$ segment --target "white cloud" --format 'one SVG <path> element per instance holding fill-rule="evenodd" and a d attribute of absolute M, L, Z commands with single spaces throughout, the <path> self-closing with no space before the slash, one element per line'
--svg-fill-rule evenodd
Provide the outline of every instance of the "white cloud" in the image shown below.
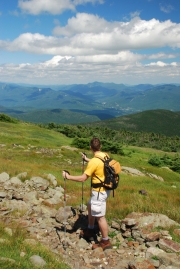
<path fill-rule="evenodd" d="M 142 83 L 165 83 L 169 81 L 179 83 L 180 71 L 180 65 L 178 62 L 180 43 L 180 24 L 174 23 L 169 20 L 162 22 L 158 20 L 154 19 L 147 21 L 136 17 L 127 22 L 115 21 L 110 22 L 98 16 L 85 13 L 77 13 L 75 17 L 70 18 L 65 26 L 61 27 L 59 20 L 54 20 L 55 27 L 53 31 L 53 35 L 48 36 L 38 33 L 23 33 L 13 40 L 0 40 L 0 49 L 11 52 L 25 52 L 40 55 L 46 55 L 50 55 L 48 61 L 33 63 L 22 63 L 18 65 L 10 64 L 0 65 L 0 69 L 1 81 L 9 81 L 10 78 L 12 82 L 40 83 L 49 84 L 54 83 L 64 84 L 79 83 L 85 83 L 97 80 L 98 81 L 134 84 L 139 81 Z M 44 12 L 55 12 L 55 6 L 51 5 L 51 1 L 38 0 L 40 6 L 32 7 L 31 13 L 42 12 L 42 3 L 46 3 L 44 6 Z M 85 0 L 78 1 L 66 1 L 61 1 L 61 6 L 58 12 L 61 12 L 65 8 L 70 8 L 74 9 L 77 4 L 89 2 Z M 147 49 L 160 48 L 162 52 L 147 54 Z M 30 7 L 26 5 L 23 10 L 30 13 Z M 31 2 L 31 6 L 35 0 L 29 1 L 19 1 L 25 4 Z M 163 47 L 169 47 L 168 53 L 163 52 Z M 90 3 L 101 3 L 104 1 L 92 1 Z M 57 2 L 53 1 L 54 5 Z M 141 48 L 145 51 L 140 51 Z"/>
<path fill-rule="evenodd" d="M 169 13 L 174 9 L 172 5 L 166 5 L 160 4 L 160 10 L 166 13 Z"/>
<path fill-rule="evenodd" d="M 62 1 L 56 0 L 32 0 L 28 1 L 23 0 L 19 0 L 18 5 L 20 9 L 24 12 L 29 13 L 35 15 L 37 15 L 44 12 L 46 12 L 56 15 L 54 14 L 59 14 L 66 10 L 75 10 L 75 6 L 71 0 L 60 0 Z"/>
<path fill-rule="evenodd" d="M 74 59 L 78 62 L 85 63 L 90 63 L 103 64 L 105 63 L 115 65 L 113 64 L 122 65 L 129 63 L 133 64 L 134 63 L 135 63 L 143 58 L 141 55 L 135 54 L 129 51 L 122 51 L 114 55 L 112 53 L 111 55 L 107 54 L 98 55 L 86 56 L 78 56 Z"/>
<path fill-rule="evenodd" d="M 56 14 L 60 14 L 66 10 L 70 10 L 75 11 L 77 5 L 80 5 L 90 3 L 94 4 L 97 3 L 102 4 L 105 2 L 102 0 L 19 0 L 18 3 L 19 8 L 24 12 L 27 13 L 35 15 L 46 12 L 54 15 Z"/>
<path fill-rule="evenodd" d="M 59 62 L 63 60 L 68 60 L 72 58 L 72 56 L 62 56 L 58 55 L 56 56 L 55 56 L 51 59 L 43 63 L 42 64 L 42 65 L 47 66 L 57 66 L 61 63 Z"/>
<path fill-rule="evenodd" d="M 134 50 L 154 48 L 162 48 L 168 46 L 174 48 L 180 48 L 180 24 L 173 23 L 169 20 L 163 22 L 153 19 L 148 21 L 142 20 L 139 18 L 135 18 L 128 22 L 109 22 L 97 16 L 83 13 L 79 13 L 77 16 L 70 19 L 65 27 L 61 27 L 59 26 L 55 27 L 54 32 L 57 36 L 47 36 L 37 33 L 34 34 L 30 33 L 24 33 L 12 41 L 6 41 L 0 40 L 0 48 L 9 51 L 22 51 L 30 53 L 56 55 L 60 54 L 64 56 L 66 55 L 79 56 L 77 55 L 89 56 L 87 55 L 117 54 L 122 51 L 129 50 Z"/>
<path fill-rule="evenodd" d="M 178 66 L 177 62 L 172 62 L 171 65 L 177 67 Z"/>
<path fill-rule="evenodd" d="M 180 54 L 171 54 L 173 53 L 169 54 L 167 54 L 162 52 L 160 53 L 154 54 L 148 55 L 150 56 L 146 55 L 146 58 L 151 59 L 170 59 L 178 57 Z"/>
<path fill-rule="evenodd" d="M 131 12 L 130 15 L 131 18 L 139 17 L 141 12 L 139 11 L 134 11 L 136 12 Z"/>
<path fill-rule="evenodd" d="M 106 20 L 95 15 L 84 13 L 77 13 L 76 16 L 69 19 L 67 24 L 65 27 L 61 27 L 59 26 L 55 27 L 53 31 L 54 35 L 61 36 L 59 35 L 68 36 L 72 36 L 76 34 L 83 33 L 98 33 L 104 31 L 106 31 L 106 26 L 107 28 L 111 24 L 106 21 Z"/>
<path fill-rule="evenodd" d="M 158 67 L 172 66 L 176 67 L 179 65 L 175 62 L 173 62 L 169 64 L 165 63 L 161 61 L 156 61 L 158 62 L 153 62 L 149 64 L 145 65 L 148 66 L 160 66 Z"/>
<path fill-rule="evenodd" d="M 14 83 L 22 82 L 27 83 L 33 83 L 46 84 L 71 84 L 75 81 L 78 83 L 84 83 L 98 81 L 121 83 L 135 84 L 140 82 L 143 83 L 165 83 L 169 83 L 169 81 L 179 83 L 180 71 L 180 64 L 173 62 L 168 64 L 164 62 L 159 61 L 144 65 L 139 62 L 142 56 L 125 50 L 117 55 L 111 55 L 83 56 L 74 57 L 57 55 L 53 57 L 48 61 L 32 64 L 26 63 L 17 65 L 13 64 L 0 65 L 1 79 L 3 81 L 9 81 L 9 76 Z"/>
<path fill-rule="evenodd" d="M 148 65 L 151 66 L 157 66 L 162 67 L 167 66 L 167 64 L 163 62 L 159 61 L 157 62 L 153 62 L 147 65 L 148 67 Z"/>

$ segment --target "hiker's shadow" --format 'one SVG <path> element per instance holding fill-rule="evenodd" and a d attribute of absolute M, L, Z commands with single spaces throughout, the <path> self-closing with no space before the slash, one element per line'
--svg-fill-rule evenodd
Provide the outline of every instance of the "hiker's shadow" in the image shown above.
<path fill-rule="evenodd" d="M 80 239 L 82 237 L 80 232 L 79 230 L 86 230 L 88 227 L 88 215 L 84 212 L 78 211 L 78 212 L 71 208 L 73 215 L 73 217 L 68 218 L 68 219 L 63 226 L 59 227 L 56 227 L 56 231 L 65 231 L 70 234 L 76 233 L 79 234 Z M 97 235 L 99 235 L 99 228 L 96 220 L 95 223 L 95 230 L 94 241 L 97 241 Z M 87 242 L 93 241 L 88 239 L 83 237 Z M 72 227 L 69 227 L 69 223 L 70 225 Z"/>
<path fill-rule="evenodd" d="M 81 211 L 76 217 L 77 217 L 76 221 L 74 222 L 73 229 L 75 233 L 78 230 L 86 230 L 88 227 L 88 216 L 83 214 Z M 94 241 L 97 241 L 97 236 L 100 236 L 100 233 L 98 224 L 96 220 L 95 219 L 95 224 L 94 229 L 95 233 L 94 234 Z M 85 238 L 84 239 L 89 242 L 89 241 L 93 241 L 92 240 Z"/>
<path fill-rule="evenodd" d="M 73 225 L 73 230 L 76 231 L 80 229 L 81 230 L 87 229 L 88 225 L 88 216 L 83 214 L 84 213 L 79 212 L 78 214 L 77 212 L 76 219 L 76 220 Z"/>

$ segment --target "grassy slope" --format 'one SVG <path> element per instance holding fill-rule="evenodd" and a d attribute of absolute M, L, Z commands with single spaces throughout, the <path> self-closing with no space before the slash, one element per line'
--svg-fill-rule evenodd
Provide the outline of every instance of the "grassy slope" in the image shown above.
<path fill-rule="evenodd" d="M 31 173 L 35 173 L 39 174 L 46 170 L 48 172 L 52 171 L 51 167 L 52 157 L 50 163 L 48 163 L 48 156 L 52 154 L 45 152 L 41 154 L 35 152 L 40 152 L 42 148 L 56 149 L 60 149 L 61 146 L 71 144 L 71 140 L 62 135 L 56 132 L 43 129 L 35 125 L 26 123 L 16 123 L 18 124 L 0 122 L 0 138 L 1 144 L 5 144 L 6 146 L 1 148 L 1 156 L 5 159 L 1 163 L 1 167 L 0 171 L 4 170 L 13 174 L 22 171 L 22 168 L 31 174 Z"/>
<path fill-rule="evenodd" d="M 138 113 L 119 117 L 115 118 L 109 120 L 96 122 L 92 124 L 90 123 L 87 125 L 100 126 L 105 126 L 116 130 L 125 129 L 130 131 L 143 132 L 150 132 L 161 133 L 167 136 L 180 136 L 180 112 L 174 112 L 166 110 L 148 110 L 150 111 L 145 111 Z"/>
<path fill-rule="evenodd" d="M 6 113 L 11 115 L 24 121 L 32 122 L 37 123 L 45 123 L 47 124 L 53 122 L 59 124 L 80 124 L 92 126 L 99 126 L 106 127 L 117 130 L 125 129 L 126 130 L 138 132 L 150 132 L 159 133 L 163 134 L 167 136 L 180 136 L 180 112 L 174 112 L 167 110 L 150 110 L 118 117 L 107 120 L 99 120 L 98 116 L 92 115 L 87 115 L 83 113 L 73 112 L 66 110 L 56 109 L 54 110 L 48 110 L 29 112 L 21 114 L 16 115 L 12 113 Z"/>
<path fill-rule="evenodd" d="M 71 110 L 59 109 L 56 109 L 52 110 L 38 110 L 31 112 L 20 113 L 20 114 L 11 113 L 12 116 L 22 120 L 24 121 L 36 123 L 49 123 L 51 122 L 59 124 L 63 124 L 70 123 L 68 124 L 78 123 L 91 122 L 98 121 L 99 119 L 97 116 L 93 115 L 88 115 L 83 113 L 73 112 L 69 111 Z"/>
<path fill-rule="evenodd" d="M 4 224 L 0 222 L 0 236 L 1 240 L 2 238 L 6 240 L 6 242 L 1 242 L 0 255 L 1 259 L 2 257 L 6 258 L 6 260 L 0 259 L 0 268 L 3 269 L 10 269 L 8 268 L 15 269 L 29 269 L 29 268 L 33 269 L 37 269 L 37 266 L 33 266 L 33 264 L 29 261 L 30 257 L 34 255 L 38 255 L 43 258 L 46 262 L 46 265 L 42 268 L 47 269 L 70 269 L 70 267 L 62 262 L 62 258 L 61 257 L 56 255 L 49 251 L 49 249 L 39 244 L 35 245 L 26 244 L 22 241 L 27 238 L 27 235 L 24 230 L 20 229 L 20 227 L 13 226 L 13 223 L 9 224 L 8 225 L 11 225 L 11 228 L 13 232 L 12 236 L 7 233 L 6 233 L 4 229 L 7 228 L 7 223 L 5 224 Z M 15 260 L 15 262 L 14 263 L 9 260 L 7 260 L 7 258 Z M 21 257 L 20 253 L 24 253 L 25 255 L 26 256 Z"/>
<path fill-rule="evenodd" d="M 64 180 L 62 177 L 62 169 L 68 169 L 70 173 L 78 175 L 82 173 L 81 150 L 79 149 L 73 151 L 63 147 L 71 144 L 71 139 L 64 136 L 51 130 L 46 130 L 32 124 L 18 123 L 16 124 L 0 122 L 0 145 L 5 144 L 0 151 L 0 173 L 4 171 L 14 176 L 21 172 L 28 171 L 28 177 L 35 176 L 43 176 L 44 173 L 50 173 L 56 176 L 59 185 L 63 186 Z M 164 178 L 164 182 L 159 181 L 146 176 L 140 177 L 121 174 L 121 180 L 119 188 L 115 192 L 115 199 L 111 196 L 108 202 L 108 207 L 107 215 L 109 219 L 116 217 L 120 218 L 125 217 L 127 213 L 134 211 L 144 212 L 144 211 L 164 213 L 175 220 L 180 222 L 179 208 L 180 202 L 180 175 L 167 169 L 154 167 L 148 164 L 148 160 L 151 155 L 155 153 L 163 157 L 164 153 L 153 149 L 140 148 L 134 147 L 128 147 L 123 150 L 130 155 L 128 156 L 113 155 L 120 162 L 122 166 L 127 166 L 158 175 Z M 81 183 L 68 181 L 66 186 L 67 192 L 70 196 L 68 200 L 68 205 L 76 205 L 81 203 Z M 88 201 L 90 188 L 90 179 L 84 183 L 84 202 Z M 149 194 L 147 197 L 139 195 L 138 191 L 145 188 Z M 87 154 L 90 158 L 93 155 L 88 150 Z M 53 154 L 51 149 L 57 150 Z M 173 184 L 178 188 L 171 188 Z M 174 153 L 168 153 L 172 155 Z"/>
<path fill-rule="evenodd" d="M 27 171 L 29 177 L 38 175 L 43 176 L 44 173 L 52 173 L 57 176 L 57 179 L 61 178 L 61 170 L 57 161 L 58 159 L 59 153 L 54 154 L 57 156 L 52 156 L 51 152 L 37 153 L 38 151 L 41 152 L 42 146 L 45 149 L 58 149 L 63 145 L 70 144 L 71 140 L 57 133 L 40 128 L 34 125 L 23 123 L 16 123 L 18 124 L 0 122 L 0 173 L 6 172 L 12 176 L 16 175 L 20 172 Z M 21 269 L 35 268 L 29 261 L 30 256 L 38 254 L 46 260 L 47 264 L 44 268 L 61 269 L 68 269 L 69 267 L 63 263 L 61 257 L 57 257 L 46 248 L 40 245 L 34 246 L 24 245 L 23 240 L 28 236 L 19 227 L 13 226 L 13 223 L 9 224 L 13 229 L 13 236 L 9 236 L 4 232 L 4 228 L 9 226 L 0 222 L 0 238 L 6 238 L 8 243 L 1 243 L 0 254 L 1 257 L 7 257 L 17 260 L 14 264 L 7 261 L 0 260 L 0 268 L 4 269 L 8 268 L 16 269 L 17 267 Z M 20 250 L 25 252 L 26 254 L 24 258 L 20 257 Z M 60 186 L 64 181 L 59 181 Z"/>

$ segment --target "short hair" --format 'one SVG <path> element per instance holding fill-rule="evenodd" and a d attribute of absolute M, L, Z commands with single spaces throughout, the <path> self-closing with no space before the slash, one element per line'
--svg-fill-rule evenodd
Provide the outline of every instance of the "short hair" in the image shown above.
<path fill-rule="evenodd" d="M 95 151 L 99 151 L 101 147 L 101 143 L 99 139 L 95 137 L 91 139 L 90 144 L 91 148 L 95 153 Z"/>

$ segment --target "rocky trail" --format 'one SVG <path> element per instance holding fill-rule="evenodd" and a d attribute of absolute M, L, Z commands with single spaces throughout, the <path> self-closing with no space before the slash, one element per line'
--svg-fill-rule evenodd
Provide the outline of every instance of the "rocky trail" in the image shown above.
<path fill-rule="evenodd" d="M 51 173 L 42 177 L 33 177 L 27 181 L 27 173 L 25 172 L 11 178 L 8 173 L 4 172 L 0 174 L 0 217 L 7 225 L 14 221 L 28 232 L 28 239 L 25 239 L 26 243 L 31 244 L 36 244 L 39 242 L 48 247 L 50 251 L 61 256 L 66 263 L 73 269 L 102 268 L 106 269 L 166 269 L 180 269 L 180 244 L 174 241 L 166 229 L 171 226 L 174 226 L 174 233 L 180 234 L 180 225 L 166 216 L 161 214 L 149 213 L 139 213 L 133 212 L 122 219 L 116 218 L 109 225 L 109 233 L 111 242 L 113 247 L 104 251 L 100 248 L 93 250 L 91 248 L 93 242 L 88 242 L 79 236 L 80 230 L 87 227 L 87 211 L 85 205 L 74 208 L 66 204 L 58 209 L 54 209 L 59 202 L 64 200 L 64 188 L 57 186 L 56 178 Z M 47 261 L 36 255 L 30 259 L 36 265 L 43 268 Z M 99 240 L 101 237 L 97 226 L 97 234 L 93 241 Z M 5 232 L 12 233 L 11 228 L 5 228 Z M 123 171 L 130 171 L 127 167 Z M 0 238 L 0 244 L 4 241 Z M 156 227 L 162 227 L 155 230 Z M 5 257 L 0 257 L 1 260 Z"/>

